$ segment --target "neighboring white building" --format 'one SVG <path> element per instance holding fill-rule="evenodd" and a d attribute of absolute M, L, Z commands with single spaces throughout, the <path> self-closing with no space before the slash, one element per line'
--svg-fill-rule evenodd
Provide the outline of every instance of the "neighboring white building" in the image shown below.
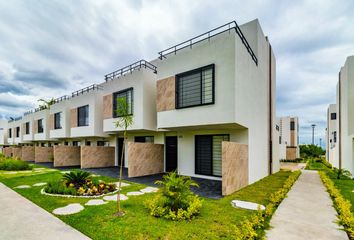
<path fill-rule="evenodd" d="M 0 119 L 0 152 L 1 152 L 3 147 L 8 145 L 8 121 L 4 119 Z"/>
<path fill-rule="evenodd" d="M 279 139 L 279 156 L 281 160 L 295 160 L 295 159 L 300 157 L 299 144 L 299 126 L 298 117 L 293 117 L 287 116 L 289 117 L 281 117 L 277 119 L 277 122 L 280 130 Z"/>
<path fill-rule="evenodd" d="M 338 136 L 337 125 L 337 109 L 336 104 L 330 104 L 327 110 L 327 118 L 326 139 L 326 158 L 332 165 L 333 166 L 338 168 L 339 166 Z"/>
<path fill-rule="evenodd" d="M 341 69 L 339 75 L 339 80 L 337 86 L 337 122 L 336 127 L 338 134 L 337 145 L 339 146 L 338 151 L 338 167 L 349 170 L 353 175 L 354 171 L 354 146 L 353 148 L 354 142 L 354 56 L 348 56 L 344 65 Z"/>

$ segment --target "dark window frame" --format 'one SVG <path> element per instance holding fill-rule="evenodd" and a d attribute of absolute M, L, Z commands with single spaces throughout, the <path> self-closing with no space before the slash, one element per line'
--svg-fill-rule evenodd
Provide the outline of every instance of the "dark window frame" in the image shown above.
<path fill-rule="evenodd" d="M 25 134 L 28 135 L 30 134 L 30 122 L 26 122 L 25 125 Z"/>
<path fill-rule="evenodd" d="M 222 175 L 214 175 L 213 172 L 213 158 L 212 161 L 209 163 L 211 164 L 210 169 L 211 174 L 207 174 L 201 173 L 198 172 L 197 154 L 197 138 L 200 136 L 207 137 L 211 137 L 211 141 L 213 141 L 212 137 L 213 138 L 215 136 L 227 136 L 230 142 L 230 134 L 206 134 L 204 135 L 195 135 L 194 142 L 195 160 L 194 173 L 198 175 L 208 176 L 217 177 L 222 177 Z M 212 144 L 211 151 L 211 158 L 213 155 L 213 146 Z"/>
<path fill-rule="evenodd" d="M 295 130 L 295 121 L 290 121 L 290 129 L 291 131 Z"/>
<path fill-rule="evenodd" d="M 9 137 L 10 138 L 12 138 L 12 128 L 9 128 L 9 133 L 8 131 Z"/>
<path fill-rule="evenodd" d="M 16 127 L 15 137 L 18 138 L 20 137 L 20 127 Z"/>
<path fill-rule="evenodd" d="M 89 106 L 88 104 L 77 108 L 77 125 L 78 127 L 89 126 Z M 84 110 L 82 109 L 87 109 L 87 112 L 85 112 L 85 116 L 83 121 L 82 118 L 80 118 L 80 110 Z M 87 117 L 86 119 L 86 115 L 87 113 Z M 86 121 L 87 118 L 87 123 Z"/>
<path fill-rule="evenodd" d="M 131 99 L 130 108 L 131 114 L 126 115 L 129 116 L 133 116 L 134 114 L 134 89 L 135 88 L 131 87 L 129 88 L 115 92 L 113 93 L 112 98 L 113 103 L 112 106 L 112 114 L 113 118 L 118 118 L 123 116 L 119 116 L 117 112 L 116 113 L 117 107 L 117 96 L 120 94 L 125 93 L 130 91 L 131 93 Z"/>
<path fill-rule="evenodd" d="M 154 136 L 135 136 L 134 138 L 134 142 L 146 143 L 154 143 Z M 153 142 L 147 142 L 146 139 L 147 138 L 152 138 L 153 140 Z M 144 141 L 140 141 L 139 139 L 141 139 L 144 138 Z"/>
<path fill-rule="evenodd" d="M 175 77 L 175 108 L 178 109 L 190 108 L 193 107 L 210 105 L 215 104 L 215 64 L 211 64 L 195 69 L 177 74 Z M 203 94 L 202 93 L 202 86 L 201 88 L 200 104 L 196 104 L 185 106 L 179 106 L 179 81 L 181 77 L 183 77 L 200 72 L 200 73 L 204 72 L 202 71 L 208 69 L 211 68 L 212 70 L 212 102 L 208 103 L 202 103 Z M 201 73 L 200 84 L 202 85 L 202 75 Z"/>
<path fill-rule="evenodd" d="M 62 129 L 61 122 L 61 116 L 62 118 L 61 113 L 63 112 L 58 112 L 54 114 L 54 129 Z M 59 120 L 57 123 L 57 116 L 59 116 Z"/>
<path fill-rule="evenodd" d="M 43 119 L 38 119 L 37 122 L 37 126 L 38 130 L 37 128 L 38 133 L 43 133 L 44 132 L 43 123 Z"/>
<path fill-rule="evenodd" d="M 332 120 L 336 120 L 337 119 L 335 111 L 334 113 L 331 113 L 330 119 Z"/>
<path fill-rule="evenodd" d="M 336 143 L 337 141 L 337 133 L 335 130 L 333 133 L 333 142 Z"/>

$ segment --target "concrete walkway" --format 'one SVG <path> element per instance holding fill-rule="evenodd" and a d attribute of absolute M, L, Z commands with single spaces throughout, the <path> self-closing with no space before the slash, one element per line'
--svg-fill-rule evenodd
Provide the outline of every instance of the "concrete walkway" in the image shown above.
<path fill-rule="evenodd" d="M 15 240 L 19 239 L 34 240 L 49 240 L 47 239 L 56 240 L 70 239 L 81 240 L 88 240 L 89 238 L 60 220 L 46 211 L 7 187 L 0 182 L 0 206 L 1 210 L 0 217 L 0 239 L 8 239 Z"/>
<path fill-rule="evenodd" d="M 293 186 L 288 195 L 280 205 L 273 216 L 270 223 L 272 228 L 266 233 L 269 240 L 297 240 L 301 239 L 312 240 L 310 239 L 333 240 L 348 239 L 346 232 L 340 229 L 340 228 L 335 222 L 337 221 L 336 212 L 332 205 L 332 201 L 329 196 L 316 170 L 314 171 L 303 170 L 298 180 Z"/>

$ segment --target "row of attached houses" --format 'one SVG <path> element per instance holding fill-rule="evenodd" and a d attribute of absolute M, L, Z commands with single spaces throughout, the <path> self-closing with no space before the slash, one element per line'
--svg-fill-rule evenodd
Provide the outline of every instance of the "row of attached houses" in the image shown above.
<path fill-rule="evenodd" d="M 129 178 L 176 170 L 182 175 L 222 181 L 222 193 L 226 195 L 279 170 L 279 131 L 275 114 L 276 61 L 271 45 L 262 30 L 258 20 L 254 20 L 239 26 L 234 21 L 160 52 L 157 59 L 150 61 L 141 60 L 106 75 L 103 83 L 87 87 L 57 99 L 49 109 L 29 111 L 22 118 L 7 122 L 5 134 L 9 145 L 16 145 L 4 150 L 5 153 L 20 156 L 26 160 L 45 161 L 54 161 L 54 166 L 70 166 L 79 165 L 83 168 L 118 166 L 123 148 L 125 152 L 124 167 L 128 168 Z M 119 119 L 116 109 L 118 98 L 124 98 L 128 103 L 128 113 L 133 116 L 133 124 L 128 130 L 128 142 L 123 146 L 123 129 L 116 126 L 115 122 Z M 22 154 L 16 146 L 22 146 Z"/>
<path fill-rule="evenodd" d="M 327 160 L 335 167 L 349 170 L 353 175 L 354 171 L 354 56 L 348 56 L 345 63 L 341 68 L 338 76 L 338 80 L 336 92 L 336 104 L 330 104 L 327 111 L 327 130 L 326 132 L 327 142 L 326 146 L 327 150 Z"/>

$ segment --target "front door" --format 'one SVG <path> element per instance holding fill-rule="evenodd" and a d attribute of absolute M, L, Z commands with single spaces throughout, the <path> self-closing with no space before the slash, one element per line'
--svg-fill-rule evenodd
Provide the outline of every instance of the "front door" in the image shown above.
<path fill-rule="evenodd" d="M 118 138 L 118 150 L 117 155 L 118 153 L 117 157 L 118 161 L 118 166 L 120 166 L 121 162 L 122 152 L 123 148 L 124 138 Z M 122 164 L 124 168 L 124 162 L 125 156 L 123 156 L 123 164 Z"/>
<path fill-rule="evenodd" d="M 170 136 L 166 137 L 166 156 L 165 154 L 166 162 L 166 172 L 169 172 L 177 170 L 177 147 L 178 146 L 177 141 L 177 136 Z"/>

